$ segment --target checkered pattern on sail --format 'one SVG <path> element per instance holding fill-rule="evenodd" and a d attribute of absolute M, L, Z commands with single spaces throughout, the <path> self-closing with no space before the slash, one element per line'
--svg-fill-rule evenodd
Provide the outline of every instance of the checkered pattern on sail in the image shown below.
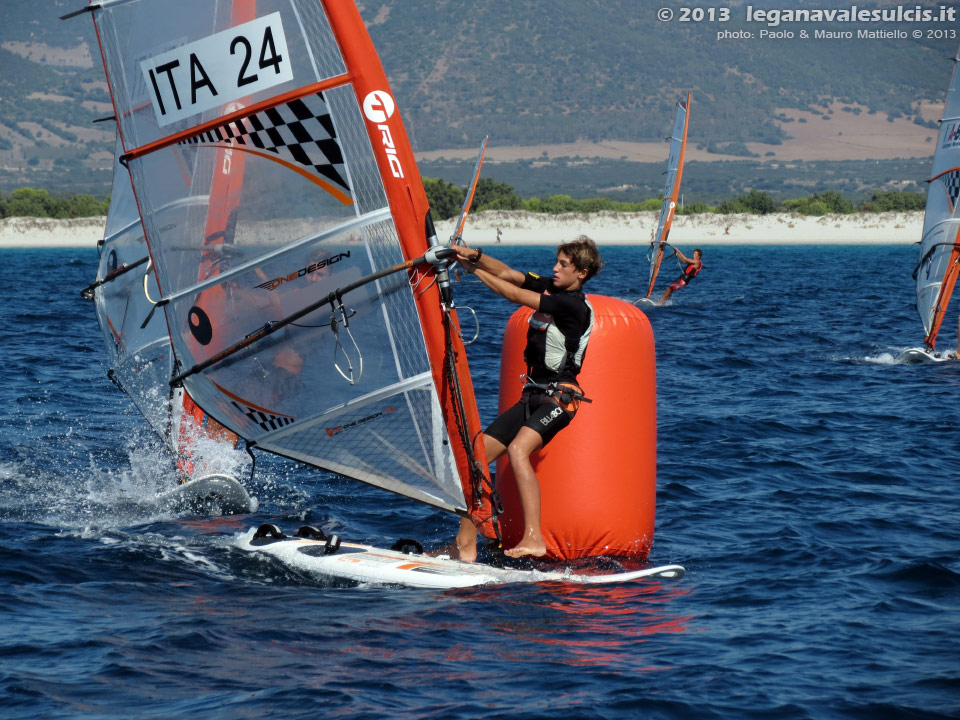
<path fill-rule="evenodd" d="M 295 418 L 289 416 L 273 413 L 269 411 L 251 407 L 247 405 L 243 405 L 233 400 L 232 404 L 249 419 L 256 424 L 265 432 L 273 431 L 290 424 L 294 422 Z"/>
<path fill-rule="evenodd" d="M 344 160 L 323 93 L 317 93 L 272 107 L 248 117 L 229 122 L 184 140 L 179 144 L 186 145 L 237 144 L 273 153 L 286 160 L 311 170 L 348 193 L 350 189 L 344 177 Z"/>
<path fill-rule="evenodd" d="M 945 191 L 949 197 L 951 214 L 953 214 L 957 205 L 958 197 L 960 197 L 960 168 L 949 171 L 938 178 L 943 185 Z"/>

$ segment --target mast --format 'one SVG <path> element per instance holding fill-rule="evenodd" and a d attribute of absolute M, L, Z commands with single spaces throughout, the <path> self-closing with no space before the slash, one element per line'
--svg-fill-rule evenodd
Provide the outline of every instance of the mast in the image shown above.
<path fill-rule="evenodd" d="M 488 136 L 485 136 L 480 146 L 471 181 L 465 194 L 465 199 L 460 214 L 454 227 L 454 231 L 451 240 L 451 244 L 462 244 L 462 234 L 473 200 L 477 186 L 483 161 L 488 140 Z"/>

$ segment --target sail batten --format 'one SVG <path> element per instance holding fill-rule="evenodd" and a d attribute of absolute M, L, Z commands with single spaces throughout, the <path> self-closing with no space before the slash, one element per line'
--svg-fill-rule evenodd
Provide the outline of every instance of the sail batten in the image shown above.
<path fill-rule="evenodd" d="M 122 156 L 135 189 L 162 310 L 178 372 L 171 378 L 213 419 L 255 446 L 449 510 L 466 511 L 475 487 L 473 449 L 462 437 L 479 437 L 479 420 L 454 309 L 443 307 L 430 265 L 422 265 L 428 247 L 429 207 L 394 98 L 356 7 L 343 0 L 144 0 L 107 6 L 93 13 L 124 149 Z"/>

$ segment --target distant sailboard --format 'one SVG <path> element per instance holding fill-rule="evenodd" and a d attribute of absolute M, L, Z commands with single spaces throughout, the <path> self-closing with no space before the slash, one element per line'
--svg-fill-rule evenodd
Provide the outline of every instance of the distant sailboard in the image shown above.
<path fill-rule="evenodd" d="M 909 364 L 930 363 L 937 363 L 946 362 L 954 359 L 951 355 L 951 353 L 937 352 L 924 347 L 917 347 L 913 348 L 909 348 L 901 352 L 897 359 L 899 363 Z"/>
<path fill-rule="evenodd" d="M 156 499 L 160 507 L 176 512 L 188 512 L 193 514 L 216 515 L 244 514 L 255 511 L 258 505 L 237 479 L 226 475 L 208 475 L 188 480 L 172 489 L 158 495 Z"/>
<path fill-rule="evenodd" d="M 667 165 L 665 185 L 662 204 L 655 236 L 651 242 L 649 255 L 650 265 L 648 284 L 645 297 L 649 298 L 653 292 L 668 242 L 669 235 L 679 198 L 687 139 L 691 98 L 689 92 L 685 101 L 678 102 L 674 127 L 670 138 L 671 142 Z"/>
<path fill-rule="evenodd" d="M 925 334 L 924 346 L 905 350 L 898 359 L 903 362 L 937 362 L 949 359 L 949 354 L 936 350 L 938 335 L 947 312 L 960 270 L 960 191 L 960 75 L 957 64 L 960 60 L 960 49 L 958 49 L 942 119 L 940 125 L 931 178 L 928 182 L 927 198 L 918 264 L 913 273 L 916 284 L 916 303 Z"/>
<path fill-rule="evenodd" d="M 163 313 L 154 313 L 151 298 L 160 296 L 127 169 L 116 161 L 110 203 L 104 237 L 97 246 L 100 256 L 96 280 L 81 292 L 84 297 L 94 301 L 97 320 L 102 331 L 110 365 L 108 376 L 132 401 L 175 459 L 181 485 L 156 499 L 169 507 L 169 498 L 176 497 L 179 505 L 199 507 L 207 488 L 193 483 L 193 479 L 214 474 L 221 477 L 242 463 L 245 457 L 235 449 L 238 438 L 203 413 L 182 389 L 169 387 L 176 363 Z M 235 478 L 229 477 L 233 484 L 226 512 L 248 512 L 253 502 Z M 123 152 L 118 138 L 116 158 Z"/>

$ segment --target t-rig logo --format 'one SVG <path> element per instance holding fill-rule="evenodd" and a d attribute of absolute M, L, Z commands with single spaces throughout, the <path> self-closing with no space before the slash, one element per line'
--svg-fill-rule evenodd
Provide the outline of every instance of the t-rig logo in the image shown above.
<path fill-rule="evenodd" d="M 392 138 L 392 134 L 386 121 L 393 116 L 396 108 L 395 101 L 389 93 L 379 90 L 374 90 L 367 94 L 362 103 L 365 117 L 376 125 L 381 134 L 381 141 L 384 147 L 387 159 L 394 177 L 399 178 L 404 178 L 403 168 L 397 155 L 396 144 Z"/>

